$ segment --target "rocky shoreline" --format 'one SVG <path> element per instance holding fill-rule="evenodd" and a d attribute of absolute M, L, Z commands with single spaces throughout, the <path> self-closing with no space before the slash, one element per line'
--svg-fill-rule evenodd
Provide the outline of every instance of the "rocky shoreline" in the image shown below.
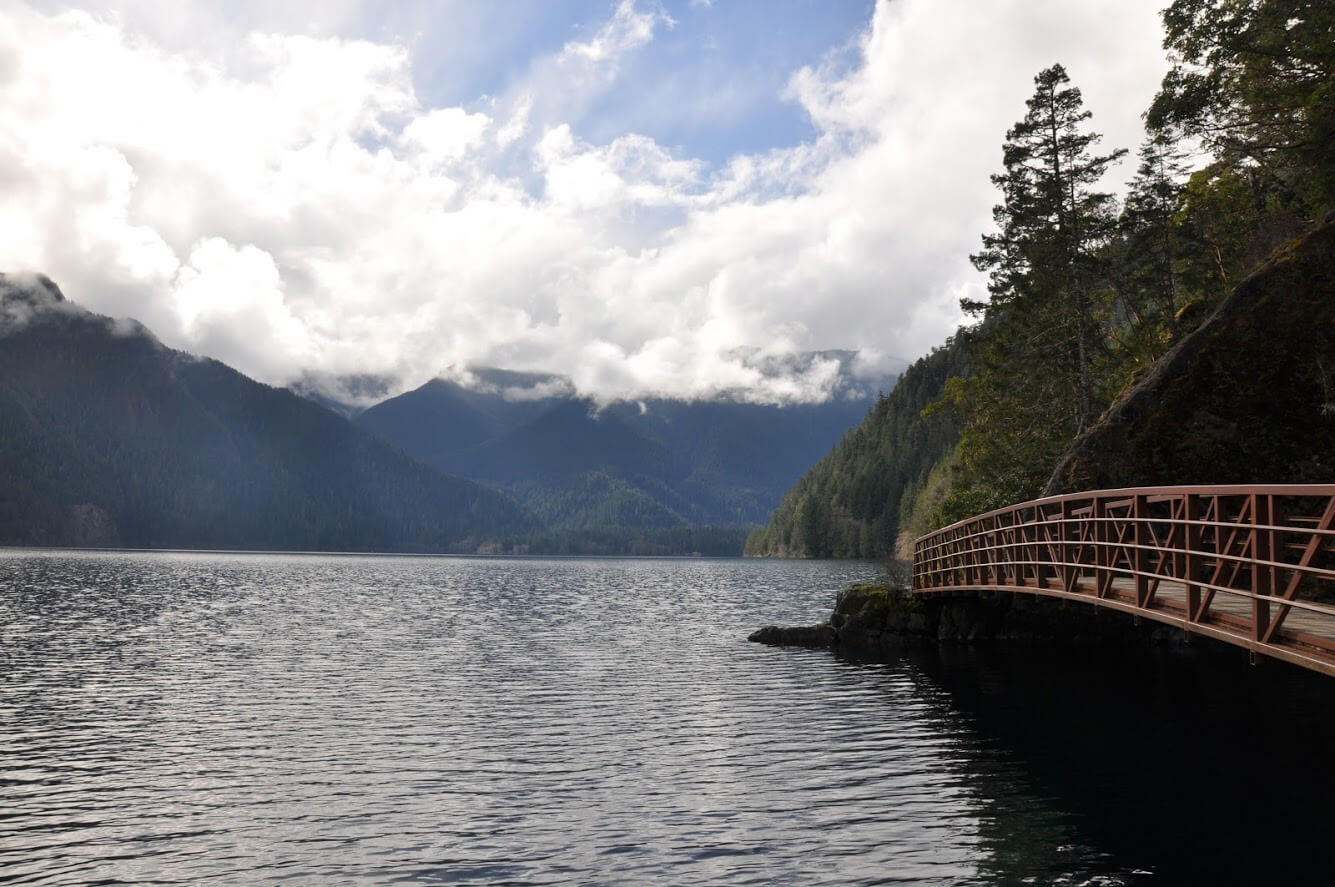
<path fill-rule="evenodd" d="M 747 640 L 767 645 L 838 649 L 860 658 L 877 659 L 891 658 L 908 648 L 950 643 L 1040 643 L 1050 646 L 1179 646 L 1185 643 L 1182 630 L 1158 623 L 1144 622 L 1137 624 L 1129 615 L 1078 603 L 1005 592 L 983 592 L 958 596 L 913 597 L 904 589 L 885 584 L 855 583 L 839 592 L 830 621 L 812 626 L 785 627 L 769 625 L 751 634 Z"/>

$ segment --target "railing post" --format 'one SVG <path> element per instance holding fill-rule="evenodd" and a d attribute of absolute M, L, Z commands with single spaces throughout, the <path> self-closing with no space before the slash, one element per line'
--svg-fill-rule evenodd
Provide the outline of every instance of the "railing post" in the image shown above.
<path fill-rule="evenodd" d="M 1046 564 L 1051 558 L 1051 540 L 1050 527 L 1046 526 L 1047 517 L 1045 512 L 1041 506 L 1035 505 L 1033 509 L 1033 527 L 1035 575 L 1036 586 L 1040 588 L 1048 588 Z M 1046 558 L 1043 552 L 1045 541 L 1048 552 Z"/>
<path fill-rule="evenodd" d="M 921 589 L 920 580 L 920 558 L 923 546 L 922 538 L 915 541 L 911 565 L 911 574 L 910 589 L 915 591 Z"/>
<path fill-rule="evenodd" d="M 1055 512 L 1057 527 L 1054 546 L 1053 533 L 1049 530 L 1049 559 L 1054 562 L 1054 573 L 1059 589 L 1064 587 L 1064 565 L 1065 551 L 1064 522 L 1063 518 L 1064 510 L 1060 505 Z M 1046 518 L 1051 522 L 1052 516 Z"/>
<path fill-rule="evenodd" d="M 1134 583 L 1136 606 L 1142 608 L 1146 606 L 1149 594 L 1148 563 L 1148 554 L 1145 547 L 1151 535 L 1146 530 L 1145 521 L 1149 518 L 1147 497 L 1142 494 L 1133 495 L 1132 510 L 1133 527 L 1132 527 Z"/>
<path fill-rule="evenodd" d="M 1019 578 L 1018 553 L 1016 546 L 1018 538 L 1016 529 L 1015 510 L 1009 510 L 1004 513 L 1007 521 L 1005 533 L 1006 545 L 1006 557 L 1007 563 L 1005 584 L 1015 586 L 1020 584 Z"/>
<path fill-rule="evenodd" d="M 1059 575 L 1062 589 L 1068 592 L 1072 591 L 1072 583 L 1071 579 L 1073 571 L 1071 564 L 1073 559 L 1070 554 L 1070 531 L 1069 522 L 1071 514 L 1070 503 L 1068 499 L 1063 499 L 1061 505 L 1059 516 L 1060 521 L 1059 548 L 1059 554 L 1061 566 Z"/>
<path fill-rule="evenodd" d="M 1102 496 L 1095 495 L 1090 509 L 1095 523 L 1095 596 L 1097 600 L 1106 597 L 1111 585 L 1112 572 L 1111 574 L 1112 555 L 1110 549 L 1110 540 L 1111 536 L 1105 501 Z"/>
<path fill-rule="evenodd" d="M 1000 558 L 999 541 L 999 515 L 993 515 L 990 520 L 990 531 L 987 537 L 989 549 L 989 571 L 990 585 L 1000 585 L 1000 579 L 998 562 Z"/>
<path fill-rule="evenodd" d="M 972 532 L 973 540 L 974 584 L 980 587 L 987 584 L 987 562 L 989 555 L 987 551 L 987 542 L 984 530 L 984 522 L 980 520 L 974 524 Z"/>
<path fill-rule="evenodd" d="M 1263 566 L 1262 561 L 1272 561 L 1273 531 L 1262 528 L 1271 524 L 1270 517 L 1273 500 L 1271 496 L 1263 496 L 1253 492 L 1250 496 L 1251 523 L 1250 538 L 1252 558 L 1251 580 L 1252 592 L 1258 596 L 1252 599 L 1253 621 L 1253 640 L 1260 642 L 1267 632 L 1270 619 L 1270 602 L 1261 598 L 1273 593 L 1272 570 L 1268 565 Z"/>
<path fill-rule="evenodd" d="M 964 530 L 958 528 L 952 532 L 951 544 L 952 562 L 951 584 L 962 587 L 968 584 L 967 560 L 962 550 L 962 543 L 959 536 Z"/>
<path fill-rule="evenodd" d="M 1182 578 L 1185 584 L 1186 606 L 1187 610 L 1186 631 L 1190 636 L 1190 625 L 1200 617 L 1200 587 L 1196 581 L 1200 567 L 1201 526 L 1197 523 L 1199 516 L 1199 503 L 1196 494 L 1188 493 L 1184 495 L 1182 514 L 1183 520 L 1186 521 Z"/>

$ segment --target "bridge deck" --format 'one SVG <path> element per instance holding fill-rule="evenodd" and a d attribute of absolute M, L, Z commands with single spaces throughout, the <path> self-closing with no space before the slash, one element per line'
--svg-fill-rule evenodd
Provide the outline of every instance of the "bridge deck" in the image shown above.
<path fill-rule="evenodd" d="M 1335 591 L 1335 485 L 1289 487 L 1182 487 L 1103 491 L 1037 500 L 968 519 L 919 539 L 914 550 L 914 593 L 930 594 L 977 590 L 1015 591 L 1081 601 L 1182 627 L 1188 633 L 1211 637 L 1335 677 L 1335 607 L 1328 602 Z"/>

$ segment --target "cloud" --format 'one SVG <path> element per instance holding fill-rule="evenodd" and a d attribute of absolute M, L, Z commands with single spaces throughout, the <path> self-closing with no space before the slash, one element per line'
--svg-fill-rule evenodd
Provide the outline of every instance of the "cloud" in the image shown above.
<path fill-rule="evenodd" d="M 585 124 L 596 97 L 623 84 L 625 61 L 674 24 L 660 7 L 624 1 L 602 22 L 545 56 L 518 63 L 511 89 L 463 106 L 427 107 L 414 87 L 412 47 L 347 36 L 346 23 L 308 34 L 290 34 L 291 16 L 271 21 L 250 5 L 246 30 L 228 41 L 190 44 L 186 26 L 145 30 L 131 5 L 119 17 L 14 7 L 0 17 L 0 268 L 42 270 L 89 309 L 144 320 L 166 343 L 215 356 L 265 381 L 282 384 L 308 373 L 388 375 L 408 387 L 452 366 L 487 365 L 559 373 L 596 399 L 745 393 L 758 401 L 809 400 L 829 395 L 837 372 L 816 360 L 777 374 L 761 371 L 764 359 L 829 348 L 864 349 L 868 364 L 918 356 L 954 330 L 960 295 L 979 296 L 984 282 L 967 263 L 997 199 L 987 176 L 1000 167 L 1003 132 L 1022 115 L 1035 72 L 1059 59 L 1069 68 L 1110 148 L 1139 142 L 1139 117 L 1165 67 L 1153 3 L 882 1 L 851 49 L 792 73 L 785 95 L 811 117 L 814 137 L 712 165 L 632 131 L 595 141 Z"/>
<path fill-rule="evenodd" d="M 431 110 L 415 118 L 403 128 L 398 141 L 408 154 L 415 154 L 430 164 L 441 165 L 460 160 L 467 153 L 478 146 L 491 123 L 491 119 L 483 113 L 469 113 L 462 108 L 455 107 Z"/>
<path fill-rule="evenodd" d="M 311 335 L 306 325 L 296 318 L 285 300 L 283 282 L 273 256 L 251 244 L 239 248 L 221 238 L 212 237 L 197 243 L 174 279 L 171 297 L 184 336 L 194 351 L 206 354 L 228 353 L 237 363 L 251 368 L 261 377 L 285 376 L 290 366 L 302 366 L 311 359 Z"/>
<path fill-rule="evenodd" d="M 589 64 L 588 73 L 600 72 L 599 66 L 610 62 L 614 63 L 622 56 L 642 46 L 651 39 L 655 28 L 660 22 L 670 25 L 674 22 L 661 8 L 651 12 L 639 11 L 632 0 L 621 0 L 609 21 L 589 41 L 569 41 L 555 59 L 557 65 L 575 67 Z M 615 75 L 615 68 L 611 70 L 603 70 L 600 76 L 609 77 Z"/>

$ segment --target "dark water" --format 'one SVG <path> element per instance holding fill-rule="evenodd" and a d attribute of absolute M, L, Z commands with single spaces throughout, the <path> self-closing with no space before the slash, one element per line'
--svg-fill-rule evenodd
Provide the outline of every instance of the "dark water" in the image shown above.
<path fill-rule="evenodd" d="M 885 665 L 856 664 L 822 651 L 776 650 L 743 641 L 761 623 L 822 619 L 843 583 L 877 574 L 868 564 L 679 560 L 493 560 L 308 556 L 24 552 L 0 552 L 0 883 L 255 883 L 768 884 L 1042 884 L 1327 883 L 1332 698 L 1326 684 L 1282 666 L 1248 669 L 1237 656 L 1202 661 L 957 651 Z"/>

